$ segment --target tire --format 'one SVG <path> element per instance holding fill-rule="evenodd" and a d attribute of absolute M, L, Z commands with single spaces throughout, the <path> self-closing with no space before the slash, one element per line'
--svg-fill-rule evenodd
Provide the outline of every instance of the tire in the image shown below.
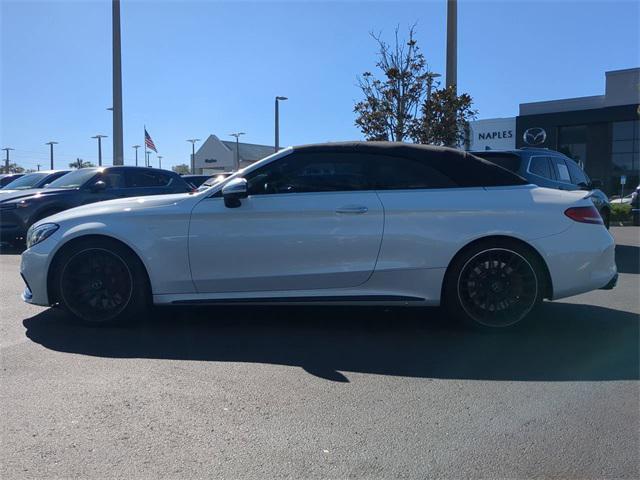
<path fill-rule="evenodd" d="M 125 246 L 114 240 L 93 237 L 76 241 L 58 255 L 52 266 L 54 274 L 52 285 L 55 297 L 63 308 L 75 319 L 85 324 L 97 326 L 118 324 L 137 320 L 146 314 L 150 303 L 150 290 L 146 271 L 140 259 Z"/>
<path fill-rule="evenodd" d="M 545 288 L 544 271 L 539 258 L 528 248 L 514 241 L 496 239 L 477 243 L 465 249 L 454 258 L 446 273 L 443 294 L 443 303 L 448 313 L 459 322 L 472 328 L 489 329 L 509 327 L 525 319 L 543 300 Z"/>

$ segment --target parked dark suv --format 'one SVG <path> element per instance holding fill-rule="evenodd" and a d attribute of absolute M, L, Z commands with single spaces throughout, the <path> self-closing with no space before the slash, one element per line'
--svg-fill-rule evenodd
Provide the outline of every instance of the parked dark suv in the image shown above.
<path fill-rule="evenodd" d="M 48 184 L 45 188 L 17 192 L 0 196 L 0 240 L 12 242 L 23 238 L 28 228 L 38 220 L 67 209 L 90 203 L 123 197 L 191 192 L 192 188 L 174 172 L 156 169 L 140 167 L 120 166 L 116 167 L 84 168 L 69 173 Z"/>
<path fill-rule="evenodd" d="M 609 229 L 611 208 L 608 198 L 604 192 L 600 190 L 601 184 L 598 180 L 592 181 L 576 162 L 563 154 L 553 150 L 538 148 L 525 148 L 503 151 L 492 150 L 469 152 L 475 155 L 499 165 L 518 174 L 532 183 L 544 187 L 566 190 L 582 190 L 591 191 L 591 199 L 600 213 L 607 228 Z"/>

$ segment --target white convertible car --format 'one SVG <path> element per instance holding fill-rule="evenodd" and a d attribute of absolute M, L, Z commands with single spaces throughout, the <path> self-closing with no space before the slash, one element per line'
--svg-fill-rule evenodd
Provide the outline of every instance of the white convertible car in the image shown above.
<path fill-rule="evenodd" d="M 545 298 L 556 299 L 600 288 L 613 288 L 617 278 L 613 241 L 587 194 L 539 188 L 508 171 L 464 152 L 452 149 L 383 142 L 357 142 L 289 147 L 200 192 L 115 200 L 74 208 L 39 221 L 28 232 L 28 248 L 22 255 L 21 273 L 26 283 L 23 300 L 40 305 L 60 305 L 78 319 L 94 324 L 126 320 L 141 314 L 151 304 L 166 305 L 266 303 L 445 305 L 452 318 L 487 327 L 509 326 L 521 320 Z"/>

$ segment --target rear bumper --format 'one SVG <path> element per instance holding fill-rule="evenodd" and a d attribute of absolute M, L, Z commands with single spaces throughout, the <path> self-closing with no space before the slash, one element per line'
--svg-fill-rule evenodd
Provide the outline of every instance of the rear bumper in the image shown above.
<path fill-rule="evenodd" d="M 617 275 L 615 259 L 615 240 L 604 226 L 576 223 L 567 230 L 559 234 L 535 240 L 531 242 L 542 255 L 547 265 L 551 278 L 553 294 L 551 299 L 557 299 L 575 295 L 605 287 L 614 288 Z"/>

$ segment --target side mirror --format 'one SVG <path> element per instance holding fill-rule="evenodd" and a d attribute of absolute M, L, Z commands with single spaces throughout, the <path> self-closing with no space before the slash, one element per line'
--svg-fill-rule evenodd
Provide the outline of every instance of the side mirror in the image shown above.
<path fill-rule="evenodd" d="M 241 178 L 235 178 L 227 183 L 222 189 L 222 194 L 226 207 L 231 208 L 238 208 L 241 204 L 240 200 L 248 197 L 247 179 Z"/>
<path fill-rule="evenodd" d="M 92 193 L 97 193 L 101 192 L 105 190 L 107 186 L 105 182 L 101 180 L 98 180 L 92 185 L 90 189 Z"/>
<path fill-rule="evenodd" d="M 597 179 L 592 179 L 590 185 L 591 189 L 602 189 L 603 185 L 603 183 L 601 180 Z"/>

